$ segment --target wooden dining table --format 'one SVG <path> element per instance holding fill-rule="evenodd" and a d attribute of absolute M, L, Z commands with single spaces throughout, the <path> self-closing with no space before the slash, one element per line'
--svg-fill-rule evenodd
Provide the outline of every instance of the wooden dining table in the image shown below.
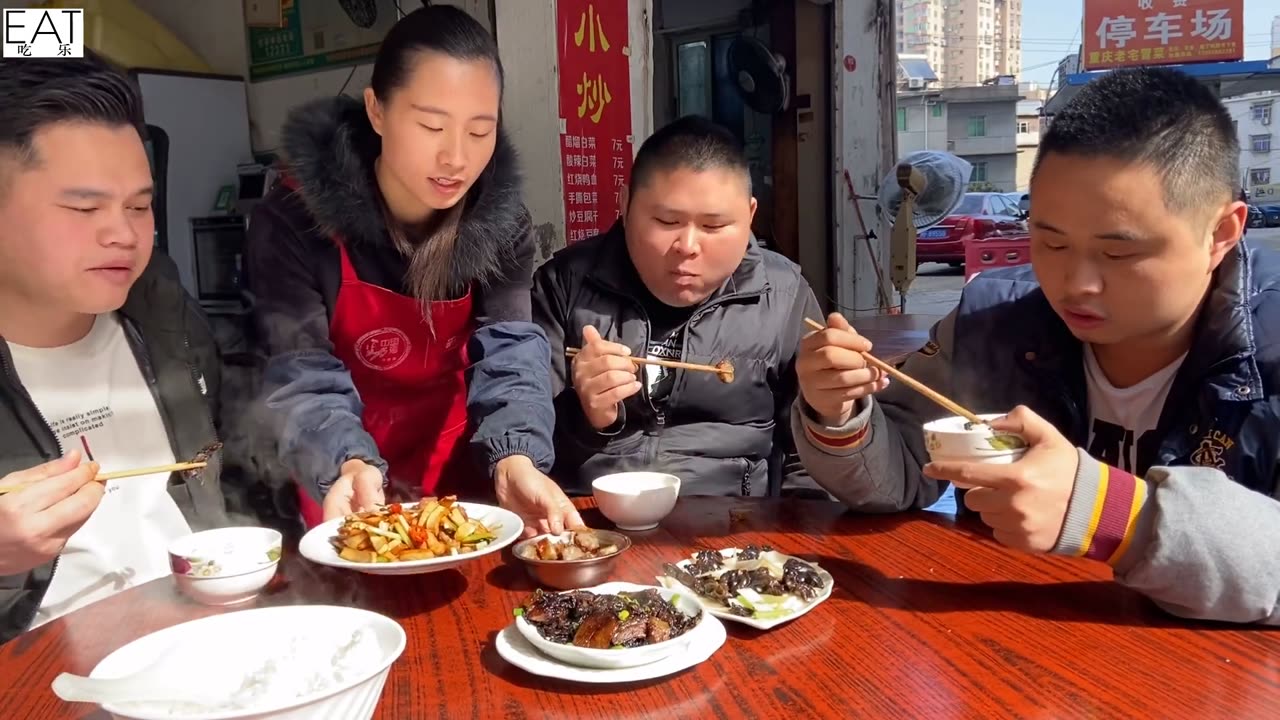
<path fill-rule="evenodd" d="M 709 660 L 669 677 L 628 685 L 583 685 L 529 674 L 506 663 L 495 650 L 495 635 L 514 620 L 512 611 L 535 586 L 509 551 L 479 557 L 457 569 L 417 576 L 377 577 L 319 566 L 288 556 L 272 590 L 239 609 L 198 607 L 178 594 L 170 577 L 153 581 L 72 613 L 0 646 L 0 714 L 7 720 L 48 720 L 107 717 L 94 706 L 61 702 L 49 688 L 60 671 L 86 674 L 109 652 L 152 631 L 197 618 L 249 607 L 313 603 L 363 607 L 396 619 L 408 633 L 407 649 L 392 667 L 375 717 L 385 720 L 425 718 L 603 718 L 629 720 L 668 718 L 1264 718 L 1280 713 L 1280 633 L 1264 630 L 1175 619 L 1112 580 L 1106 566 L 1081 559 L 1024 555 L 997 545 L 974 523 L 927 511 L 880 517 L 850 514 L 836 504 L 812 500 L 684 498 L 656 530 L 632 534 L 634 545 L 619 558 L 614 579 L 651 584 L 662 565 L 698 550 L 761 544 L 816 562 L 835 578 L 833 595 L 804 616 L 766 631 L 727 622 L 728 640 Z M 611 527 L 593 510 L 585 510 L 589 525 Z"/>
<path fill-rule="evenodd" d="M 850 321 L 858 332 L 873 343 L 873 353 L 881 359 L 895 365 L 899 365 L 928 342 L 930 330 L 943 317 L 938 315 L 916 314 L 884 314 L 853 317 Z"/>

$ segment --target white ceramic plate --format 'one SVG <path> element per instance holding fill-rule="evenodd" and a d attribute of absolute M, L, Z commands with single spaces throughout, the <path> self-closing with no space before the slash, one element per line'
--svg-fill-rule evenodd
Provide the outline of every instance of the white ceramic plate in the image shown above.
<path fill-rule="evenodd" d="M 766 630 L 795 619 L 805 614 L 830 597 L 834 586 L 834 579 L 830 574 L 815 563 L 793 556 L 773 551 L 760 554 L 780 567 L 789 559 L 796 559 L 806 563 L 814 568 L 825 584 L 813 600 L 801 600 L 802 606 L 788 614 L 767 619 L 760 619 L 733 614 L 726 605 L 699 595 L 674 579 L 664 575 L 657 577 L 657 581 L 666 588 L 679 590 L 697 599 L 710 614 L 722 619 L 740 623 L 759 629 Z M 733 558 L 739 551 L 738 547 L 720 550 L 721 555 L 726 558 Z M 674 564 L 684 569 L 692 562 L 692 557 Z"/>
<path fill-rule="evenodd" d="M 510 664 L 534 675 L 573 682 L 593 684 L 632 683 L 664 677 L 695 666 L 709 659 L 725 642 L 727 635 L 724 625 L 713 617 L 707 616 L 699 626 L 689 632 L 690 642 L 685 651 L 653 663 L 621 669 L 599 669 L 579 667 L 566 664 L 542 654 L 525 639 L 513 623 L 498 634 L 495 643 L 499 655 Z"/>
<path fill-rule="evenodd" d="M 582 589 L 598 595 L 655 590 L 665 599 L 669 601 L 675 596 L 677 609 L 688 616 L 699 614 L 698 622 L 683 635 L 660 643 L 633 648 L 613 649 L 594 649 L 554 642 L 542 637 L 536 627 L 522 616 L 516 618 L 515 625 L 522 636 L 541 653 L 564 663 L 580 667 L 604 669 L 618 669 L 649 664 L 685 652 L 702 623 L 714 620 L 692 596 L 664 588 L 623 582 L 614 582 Z"/>
<path fill-rule="evenodd" d="M 359 563 L 342 559 L 330 542 L 342 523 L 342 518 L 336 518 L 313 528 L 303 537 L 299 545 L 299 552 L 308 559 L 319 564 L 352 570 L 374 575 L 409 575 L 435 572 L 451 568 L 502 549 L 519 538 L 525 526 L 519 516 L 507 510 L 494 506 L 459 501 L 457 505 L 463 508 L 469 518 L 479 521 L 495 531 L 497 537 L 482 550 L 451 556 L 413 561 L 386 563 Z M 416 507 L 415 503 L 403 505 L 407 508 Z"/>
<path fill-rule="evenodd" d="M 319 627 L 328 639 L 338 640 L 359 627 L 370 632 L 368 653 L 380 659 L 363 670 L 346 676 L 341 683 L 310 695 L 255 704 L 252 708 L 191 713 L 160 703 L 104 705 L 103 709 L 117 718 L 143 720 L 182 718 L 189 720 L 227 720 L 268 717 L 295 720 L 320 717 L 348 718 L 354 720 L 371 717 L 377 705 L 391 665 L 399 658 L 406 646 L 406 633 L 396 621 L 379 614 L 355 608 L 315 605 L 253 609 L 222 614 L 172 626 L 139 638 L 109 654 L 92 671 L 89 677 L 121 677 L 144 669 L 164 655 L 167 665 L 175 663 L 191 669 L 179 672 L 207 689 L 236 688 L 269 657 L 282 652 L 291 638 L 316 638 Z"/>

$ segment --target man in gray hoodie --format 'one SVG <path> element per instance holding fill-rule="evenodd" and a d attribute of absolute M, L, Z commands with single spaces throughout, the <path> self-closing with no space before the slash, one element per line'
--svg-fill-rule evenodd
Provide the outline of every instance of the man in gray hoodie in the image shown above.
<path fill-rule="evenodd" d="M 930 342 L 907 361 L 903 371 L 978 413 L 1013 411 L 993 427 L 1022 435 L 1030 447 L 1014 464 L 929 463 L 921 425 L 948 413 L 908 388 L 888 385 L 860 355 L 872 347 L 838 314 L 804 340 L 797 366 L 802 394 L 791 415 L 801 457 L 814 479 L 852 508 L 873 513 L 929 506 L 950 482 L 961 488 L 961 507 L 980 514 L 998 542 L 1030 552 L 1053 552 L 1108 562 L 1118 580 L 1181 617 L 1280 625 L 1280 485 L 1280 258 L 1242 243 L 1247 207 L 1235 197 L 1239 150 L 1229 114 L 1203 84 L 1174 70 L 1137 69 L 1114 72 L 1086 86 L 1051 123 L 1032 180 L 1032 266 L 982 273 L 966 286 L 958 308 L 933 328 Z"/>

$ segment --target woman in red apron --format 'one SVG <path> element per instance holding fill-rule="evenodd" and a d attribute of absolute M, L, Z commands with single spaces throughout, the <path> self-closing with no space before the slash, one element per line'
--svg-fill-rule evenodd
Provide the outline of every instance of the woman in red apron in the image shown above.
<path fill-rule="evenodd" d="M 515 154 L 499 125 L 503 72 L 492 35 L 463 11 L 445 5 L 419 9 L 402 18 L 385 37 L 362 101 L 341 94 L 295 108 L 282 128 L 283 178 L 253 213 L 244 268 L 259 342 L 268 358 L 260 409 L 280 460 L 297 485 L 302 514 L 308 526 L 385 501 L 444 494 L 483 498 L 494 492 L 536 529 L 580 522 L 562 492 L 542 473 L 551 466 L 554 417 L 549 388 L 549 346 L 542 331 L 531 323 L 529 291 L 534 255 L 531 218 L 521 203 Z"/>

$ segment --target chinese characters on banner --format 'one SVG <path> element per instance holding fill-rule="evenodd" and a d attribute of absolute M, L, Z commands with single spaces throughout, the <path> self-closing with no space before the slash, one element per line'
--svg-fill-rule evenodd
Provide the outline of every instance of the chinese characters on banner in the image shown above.
<path fill-rule="evenodd" d="M 632 160 L 629 54 L 626 50 L 628 37 L 627 0 L 557 0 L 557 38 L 559 49 L 559 110 L 564 129 L 559 139 L 566 213 L 566 242 L 572 243 L 606 231 L 619 216 L 619 192 L 629 176 Z"/>
<path fill-rule="evenodd" d="M 1243 0 L 1084 0 L 1083 67 L 1088 70 L 1140 65 L 1174 64 L 1241 60 L 1244 55 Z"/>

